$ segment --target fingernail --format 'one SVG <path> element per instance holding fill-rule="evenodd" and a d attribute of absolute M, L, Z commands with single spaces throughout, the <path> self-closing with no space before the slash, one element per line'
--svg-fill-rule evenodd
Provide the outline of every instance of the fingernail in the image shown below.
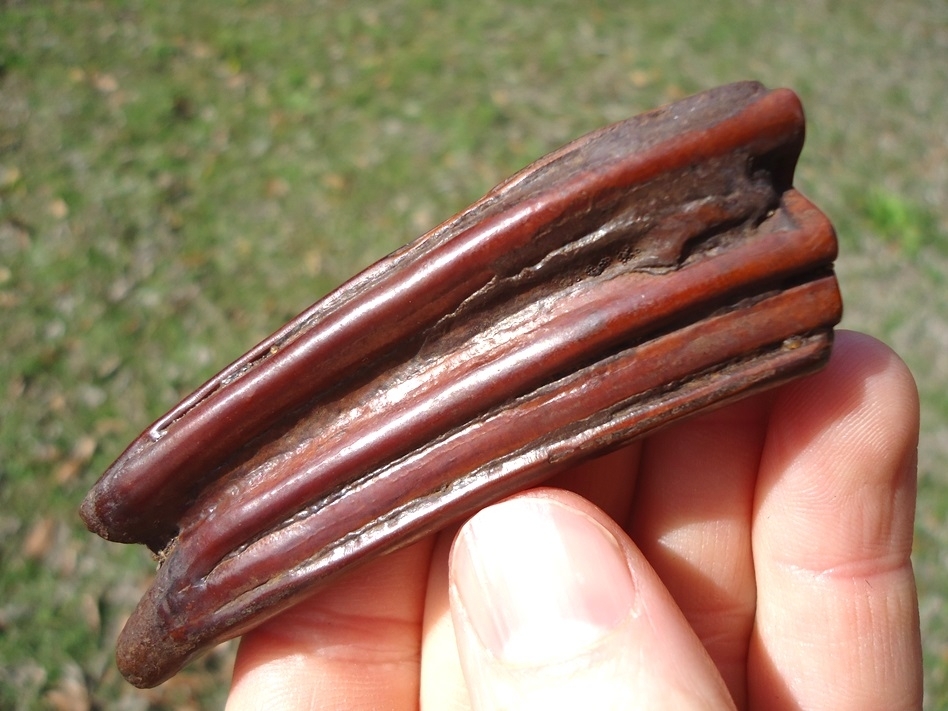
<path fill-rule="evenodd" d="M 635 587 L 624 556 L 614 536 L 587 514 L 546 498 L 534 497 L 514 499 L 482 510 L 463 527 L 452 553 L 453 578 L 456 594 L 475 633 L 496 658 L 511 664 L 544 665 L 575 656 L 596 644 L 629 615 L 636 601 Z"/>

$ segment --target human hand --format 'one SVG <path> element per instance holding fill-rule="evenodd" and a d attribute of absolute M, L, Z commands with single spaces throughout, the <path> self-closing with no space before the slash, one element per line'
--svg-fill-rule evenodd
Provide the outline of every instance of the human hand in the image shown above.
<path fill-rule="evenodd" d="M 914 382 L 902 362 L 883 345 L 861 334 L 839 332 L 831 363 L 821 373 L 668 428 L 643 441 L 557 476 L 548 487 L 527 492 L 482 510 L 457 531 L 447 531 L 368 564 L 248 634 L 241 641 L 228 708 L 387 709 L 767 708 L 908 709 L 921 706 L 921 659 L 917 598 L 910 558 L 913 532 L 918 405 Z"/>

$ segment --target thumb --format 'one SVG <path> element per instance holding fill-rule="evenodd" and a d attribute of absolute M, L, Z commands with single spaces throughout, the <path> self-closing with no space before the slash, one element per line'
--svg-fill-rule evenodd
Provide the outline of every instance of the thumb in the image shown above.
<path fill-rule="evenodd" d="M 626 534 L 600 510 L 576 495 L 560 490 L 544 489 L 524 494 L 478 512 L 460 531 L 451 552 L 450 599 L 461 662 L 474 709 L 578 709 L 734 708 L 723 680 L 662 583 Z"/>

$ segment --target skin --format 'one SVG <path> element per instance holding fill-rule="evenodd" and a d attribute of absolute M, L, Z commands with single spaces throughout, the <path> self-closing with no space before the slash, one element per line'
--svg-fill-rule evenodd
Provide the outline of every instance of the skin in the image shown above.
<path fill-rule="evenodd" d="M 911 374 L 894 353 L 868 336 L 841 331 L 829 366 L 821 373 L 663 430 L 649 439 L 561 474 L 546 487 L 526 492 L 484 510 L 463 525 L 368 564 L 242 638 L 227 708 L 338 709 L 570 709 L 575 708 L 920 709 L 922 671 L 917 596 L 910 559 L 915 505 L 919 398 Z"/>

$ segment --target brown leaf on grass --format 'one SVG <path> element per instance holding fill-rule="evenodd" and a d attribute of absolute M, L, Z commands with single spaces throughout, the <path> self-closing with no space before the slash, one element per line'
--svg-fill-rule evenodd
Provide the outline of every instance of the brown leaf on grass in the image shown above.
<path fill-rule="evenodd" d="M 76 676 L 69 675 L 58 682 L 56 686 L 44 695 L 44 699 L 49 707 L 58 711 L 87 711 L 92 707 L 87 686 Z"/>
<path fill-rule="evenodd" d="M 110 74 L 102 74 L 98 73 L 93 76 L 92 81 L 94 87 L 99 91 L 106 94 L 112 93 L 118 90 L 119 87 L 118 82 L 114 76 Z"/>
<path fill-rule="evenodd" d="M 97 445 L 96 440 L 92 437 L 87 435 L 79 438 L 76 443 L 72 452 L 72 457 L 82 462 L 86 462 L 91 459 L 95 451 Z"/>
<path fill-rule="evenodd" d="M 101 630 L 102 622 L 102 618 L 99 603 L 95 597 L 88 593 L 84 593 L 79 600 L 79 608 L 83 619 L 88 629 L 97 634 Z"/>
<path fill-rule="evenodd" d="M 29 530 L 23 542 L 22 551 L 24 558 L 31 560 L 40 560 L 46 557 L 52 548 L 56 538 L 57 521 L 54 517 L 46 516 L 35 521 Z"/>
<path fill-rule="evenodd" d="M 86 435 L 78 439 L 74 446 L 72 451 L 67 459 L 58 466 L 55 473 L 55 479 L 58 484 L 64 484 L 75 479 L 81 469 L 92 457 L 97 446 L 97 442 L 93 437 Z"/>
<path fill-rule="evenodd" d="M 47 207 L 48 211 L 51 216 L 58 220 L 66 218 L 69 213 L 69 208 L 67 203 L 61 198 L 55 198 Z"/>
<path fill-rule="evenodd" d="M 34 561 L 41 561 L 51 572 L 60 577 L 67 578 L 73 575 L 77 565 L 79 552 L 77 541 L 68 537 L 67 530 L 62 521 L 53 516 L 44 516 L 33 523 L 25 536 L 21 550 L 23 558 Z"/>
<path fill-rule="evenodd" d="M 0 166 L 0 190 L 12 188 L 18 183 L 22 177 L 22 173 L 17 166 Z"/>
<path fill-rule="evenodd" d="M 54 478 L 58 484 L 64 484 L 75 479 L 81 467 L 81 463 L 73 459 L 67 459 L 56 468 Z"/>
<path fill-rule="evenodd" d="M 104 418 L 96 421 L 94 429 L 95 434 L 100 437 L 122 433 L 126 431 L 127 427 L 127 422 L 119 418 Z"/>
<path fill-rule="evenodd" d="M 290 190 L 290 184 L 284 179 L 280 177 L 274 177 L 267 181 L 265 188 L 265 196 L 272 199 L 278 198 L 282 198 L 289 194 Z"/>

